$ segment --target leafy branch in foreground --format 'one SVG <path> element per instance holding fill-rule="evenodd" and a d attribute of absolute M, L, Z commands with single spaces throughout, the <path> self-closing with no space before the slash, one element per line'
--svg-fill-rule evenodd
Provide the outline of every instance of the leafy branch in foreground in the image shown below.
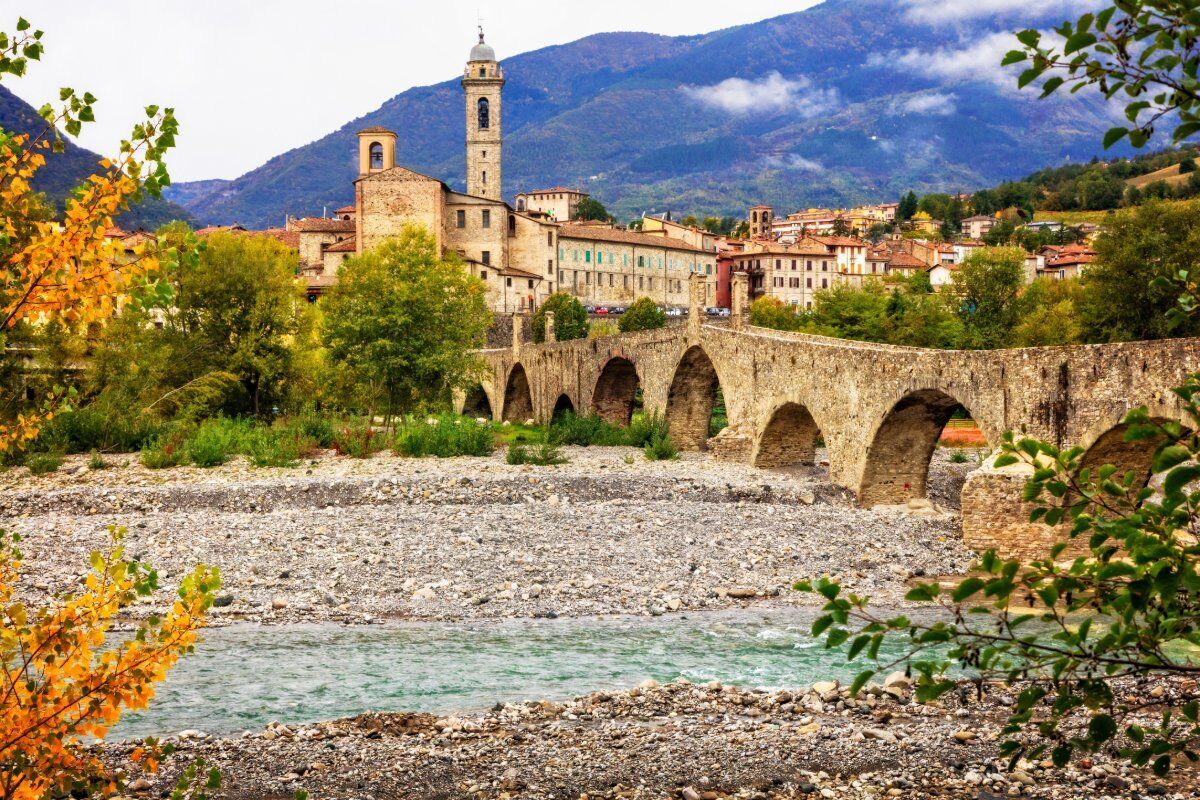
<path fill-rule="evenodd" d="M 1159 776 L 1169 771 L 1174 759 L 1200 760 L 1200 694 L 1195 680 L 1183 681 L 1157 698 L 1138 697 L 1119 690 L 1121 678 L 1186 676 L 1200 679 L 1200 574 L 1200 520 L 1200 387 L 1200 374 L 1174 390 L 1193 423 L 1190 431 L 1178 422 L 1153 419 L 1143 407 L 1126 416 L 1126 440 L 1155 448 L 1151 480 L 1135 471 L 1119 474 L 1115 466 L 1088 467 L 1081 447 L 1062 451 L 1044 442 L 1007 436 L 995 466 L 1026 463 L 1033 471 L 1023 498 L 1035 506 L 1030 518 L 1068 532 L 1045 559 L 1026 564 L 985 553 L 974 573 L 946 592 L 936 583 L 919 584 L 906 598 L 939 610 L 926 621 L 874 613 L 867 598 L 843 594 L 839 583 L 826 579 L 796 584 L 798 590 L 819 592 L 828 601 L 812 635 L 825 637 L 827 647 L 846 647 L 850 662 L 862 657 L 876 664 L 858 675 L 851 689 L 857 693 L 877 672 L 902 666 L 916 677 L 916 700 L 928 703 L 965 684 L 981 695 L 998 684 L 1020 689 L 1004 729 L 1001 751 L 1014 766 L 1020 758 L 1038 758 L 1048 750 L 1055 765 L 1064 766 L 1075 753 L 1115 748 L 1135 766 L 1150 765 Z M 903 656 L 885 665 L 878 656 L 882 643 L 891 636 L 907 639 Z M 1071 559 L 1066 553 L 1071 544 L 1086 546 L 1087 554 Z"/>
<path fill-rule="evenodd" d="M 131 637 L 112 647 L 104 644 L 114 619 L 139 598 L 150 596 L 158 586 L 156 571 L 124 559 L 120 542 L 124 531 L 112 528 L 113 544 L 108 553 L 94 552 L 90 560 L 91 570 L 80 593 L 60 595 L 46 608 L 30 608 L 14 598 L 22 557 L 15 537 L 0 532 L 0 795 L 7 800 L 37 800 L 53 796 L 110 796 L 120 790 L 122 781 L 106 772 L 102 764 L 82 746 L 87 737 L 102 738 L 126 710 L 144 709 L 153 695 L 153 689 L 181 656 L 191 652 L 220 582 L 217 571 L 200 566 L 183 580 L 170 610 L 141 624 Z M 132 754 L 132 762 L 150 772 L 170 750 L 150 741 Z M 202 764 L 185 769 L 181 797 L 200 797 L 196 775 Z M 220 777 L 210 771 L 206 778 L 212 789 Z"/>
<path fill-rule="evenodd" d="M 1086 13 L 1073 22 L 1067 21 L 1054 30 L 1058 38 L 1044 36 L 1039 30 L 1023 30 L 1016 36 L 1023 48 L 1009 52 L 1001 65 L 1028 63 L 1017 82 L 1021 88 L 1041 80 L 1043 98 L 1067 86 L 1073 94 L 1087 87 L 1094 87 L 1109 100 L 1119 96 L 1125 99 L 1125 114 L 1132 127 L 1112 127 L 1103 139 L 1106 148 L 1128 137 L 1133 147 L 1141 147 L 1150 139 L 1161 120 L 1175 116 L 1173 140 L 1179 143 L 1200 130 L 1200 45 L 1200 15 L 1193 0 L 1112 0 L 1112 4 L 1097 13 Z"/>

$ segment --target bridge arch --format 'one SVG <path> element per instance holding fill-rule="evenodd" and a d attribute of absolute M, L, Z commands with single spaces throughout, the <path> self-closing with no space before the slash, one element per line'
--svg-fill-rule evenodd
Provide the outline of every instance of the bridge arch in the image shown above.
<path fill-rule="evenodd" d="M 567 413 L 574 413 L 576 410 L 573 402 L 568 394 L 564 393 L 559 395 L 555 403 L 552 413 L 552 421 Z"/>
<path fill-rule="evenodd" d="M 1128 471 L 1135 474 L 1133 486 L 1135 492 L 1143 488 L 1153 479 L 1152 462 L 1157 451 L 1166 441 L 1165 435 L 1130 442 L 1125 440 L 1129 427 L 1124 421 L 1125 413 L 1120 418 L 1101 423 L 1086 440 L 1085 451 L 1080 460 L 1079 474 L 1088 469 L 1092 480 L 1096 480 L 1096 469 L 1110 464 L 1118 468 L 1113 478 L 1122 483 Z M 1187 433 L 1191 426 L 1176 415 L 1166 411 L 1152 408 L 1150 418 L 1155 423 L 1179 422 Z"/>
<path fill-rule="evenodd" d="M 635 364 L 630 360 L 622 356 L 613 356 L 606 362 L 597 379 L 593 393 L 592 406 L 596 414 L 607 423 L 620 426 L 626 426 L 630 424 L 641 382 Z"/>
<path fill-rule="evenodd" d="M 666 408 L 666 419 L 672 440 L 682 450 L 703 451 L 707 449 L 710 420 L 721 386 L 714 363 L 702 347 L 695 345 L 686 350 L 676 366 L 668 394 Z"/>
<path fill-rule="evenodd" d="M 859 501 L 866 506 L 885 504 L 902 504 L 912 499 L 925 497 L 930 463 L 942 432 L 957 410 L 966 408 L 957 398 L 940 389 L 918 389 L 906 393 L 887 412 L 875 430 L 867 451 L 858 491 Z"/>
<path fill-rule="evenodd" d="M 517 363 L 510 370 L 506 384 L 502 414 L 502 420 L 512 422 L 521 422 L 533 418 L 534 414 L 531 388 L 525 369 L 521 364 Z"/>
<path fill-rule="evenodd" d="M 789 401 L 782 404 L 772 412 L 765 426 L 756 438 L 752 452 L 752 465 L 761 468 L 774 468 L 814 464 L 816 447 L 821 430 L 810 410 L 803 404 Z"/>
<path fill-rule="evenodd" d="M 492 401 L 483 384 L 479 383 L 470 388 L 466 392 L 462 410 L 462 414 L 469 417 L 493 419 L 494 417 Z"/>

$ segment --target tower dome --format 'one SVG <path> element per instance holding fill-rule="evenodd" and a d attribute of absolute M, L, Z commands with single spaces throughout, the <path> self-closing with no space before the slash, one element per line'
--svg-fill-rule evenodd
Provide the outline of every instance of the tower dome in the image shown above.
<path fill-rule="evenodd" d="M 471 50 L 469 61 L 475 62 L 480 61 L 496 61 L 496 55 L 494 49 L 485 42 L 482 27 L 479 32 L 479 42 Z"/>

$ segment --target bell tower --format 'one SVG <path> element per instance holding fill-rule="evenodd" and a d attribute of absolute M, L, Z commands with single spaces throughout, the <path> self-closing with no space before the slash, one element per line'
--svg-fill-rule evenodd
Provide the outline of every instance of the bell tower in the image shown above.
<path fill-rule="evenodd" d="M 468 194 L 502 202 L 502 89 L 505 83 L 503 71 L 497 61 L 493 48 L 485 42 L 481 25 L 479 33 L 479 42 L 472 48 L 462 82 L 466 101 L 466 181 Z"/>

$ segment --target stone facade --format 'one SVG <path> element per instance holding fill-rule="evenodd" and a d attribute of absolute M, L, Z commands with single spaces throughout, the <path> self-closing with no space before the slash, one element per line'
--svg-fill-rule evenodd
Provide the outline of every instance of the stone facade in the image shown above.
<path fill-rule="evenodd" d="M 1130 409 L 1146 404 L 1157 417 L 1178 418 L 1181 412 L 1171 389 L 1200 367 L 1200 339 L 978 352 L 938 351 L 855 342 L 753 328 L 744 323 L 746 278 L 739 275 L 734 288 L 735 315 L 729 328 L 707 324 L 696 314 L 683 326 L 595 339 L 539 345 L 518 342 L 516 348 L 486 351 L 487 375 L 475 392 L 487 398 L 496 419 L 547 418 L 564 402 L 583 413 L 600 410 L 611 419 L 624 419 L 639 387 L 646 410 L 665 414 L 677 443 L 688 450 L 709 448 L 708 421 L 719 387 L 723 395 L 730 427 L 711 442 L 715 451 L 774 468 L 811 461 L 818 432 L 826 442 L 831 480 L 855 491 L 863 505 L 900 504 L 925 496 L 929 462 L 945 424 L 959 407 L 967 409 L 993 447 L 1008 430 L 1050 441 L 1059 446 L 1079 444 L 1123 468 L 1142 469 L 1147 462 L 1145 448 L 1120 448 L 1119 422 Z M 1021 510 L 1011 504 L 1018 478 L 1002 476 L 1002 483 L 979 484 L 964 493 L 964 527 L 973 542 L 1018 543 L 1031 535 L 1019 523 Z"/>

